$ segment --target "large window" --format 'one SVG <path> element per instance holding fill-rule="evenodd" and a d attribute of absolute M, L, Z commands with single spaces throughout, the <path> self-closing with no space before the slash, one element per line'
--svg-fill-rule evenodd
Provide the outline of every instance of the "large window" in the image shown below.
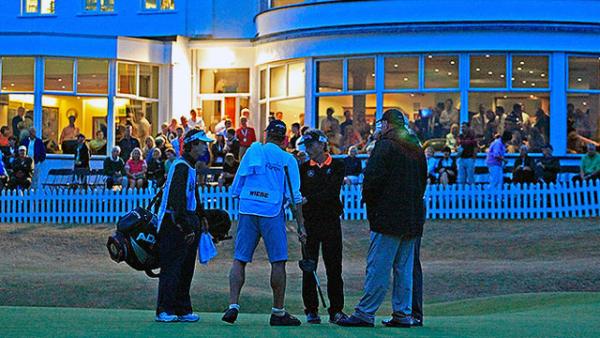
<path fill-rule="evenodd" d="M 79 93 L 90 94 L 108 94 L 108 84 L 109 78 L 108 67 L 109 65 L 107 60 L 83 59 L 78 59 L 77 82 L 77 90 Z"/>
<path fill-rule="evenodd" d="M 59 59 L 47 58 L 45 61 L 45 67 L 44 90 L 49 91 L 67 91 L 72 92 L 74 89 L 73 85 L 74 71 L 74 59 Z"/>
<path fill-rule="evenodd" d="M 200 94 L 223 93 L 249 93 L 249 68 L 242 68 L 240 69 L 204 69 L 200 70 Z"/>
<path fill-rule="evenodd" d="M 4 57 L 2 60 L 2 92 L 33 92 L 34 88 L 34 65 L 35 61 L 34 58 Z"/>
<path fill-rule="evenodd" d="M 110 12 L 114 11 L 114 1 L 116 0 L 85 0 L 84 4 L 84 8 L 86 12 Z"/>
<path fill-rule="evenodd" d="M 160 74 L 160 68 L 154 65 L 138 64 L 118 62 L 117 97 L 115 101 L 115 141 L 118 142 L 124 134 L 124 130 L 128 125 L 132 125 L 133 136 L 137 138 L 142 145 L 147 136 L 155 135 L 158 131 L 159 122 L 158 119 L 158 111 Z"/>
<path fill-rule="evenodd" d="M 385 89 L 415 89 L 419 88 L 419 58 L 416 56 L 408 56 L 404 57 L 385 57 Z"/>
<path fill-rule="evenodd" d="M 145 10 L 175 10 L 175 0 L 143 0 Z"/>
<path fill-rule="evenodd" d="M 457 55 L 444 56 L 428 55 L 425 59 L 425 88 L 458 88 L 459 82 L 459 63 Z"/>
<path fill-rule="evenodd" d="M 550 118 L 549 59 L 547 55 L 495 54 L 472 54 L 470 58 L 470 74 L 468 103 L 468 120 L 483 152 L 493 140 L 496 135 L 500 135 L 507 131 L 512 134 L 512 139 L 507 146 L 508 152 L 517 152 L 520 144 L 526 144 L 531 152 L 540 152 L 543 145 L 551 142 L 550 133 Z M 507 80 L 508 74 L 512 74 L 511 78 Z"/>
<path fill-rule="evenodd" d="M 570 56 L 568 59 L 568 85 L 567 108 L 567 148 L 570 153 L 584 153 L 586 150 L 586 145 L 590 143 L 600 145 L 600 56 Z"/>
<path fill-rule="evenodd" d="M 309 123 L 304 120 L 305 102 L 305 84 L 306 78 L 305 69 L 305 65 L 303 61 L 289 62 L 291 63 L 268 65 L 260 71 L 260 105 L 262 113 L 260 122 L 266 125 L 269 118 L 279 119 L 285 122 L 289 130 L 292 123 L 298 123 L 302 126 Z"/>
<path fill-rule="evenodd" d="M 28 15 L 47 15 L 55 13 L 55 0 L 23 0 L 23 14 Z"/>

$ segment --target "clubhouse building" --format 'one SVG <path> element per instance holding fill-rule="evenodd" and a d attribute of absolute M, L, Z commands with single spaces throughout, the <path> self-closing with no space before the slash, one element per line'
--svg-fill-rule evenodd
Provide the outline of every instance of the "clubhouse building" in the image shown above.
<path fill-rule="evenodd" d="M 160 125 L 196 109 L 210 128 L 226 117 L 237 127 L 242 108 L 250 108 L 250 124 L 262 130 L 270 114 L 278 114 L 289 125 L 294 122 L 317 128 L 330 106 L 341 123 L 345 110 L 355 119 L 371 124 L 386 108 L 398 107 L 413 121 L 427 119 L 439 107 L 453 123 L 470 122 L 475 114 L 503 107 L 508 114 L 517 102 L 522 108 L 523 120 L 536 125 L 542 116 L 547 122 L 544 142 L 552 143 L 555 155 L 578 157 L 583 144 L 600 142 L 600 2 L 579 0 L 474 1 L 410 0 L 353 1 L 311 0 L 6 0 L 0 2 L 0 125 L 13 128 L 11 122 L 22 106 L 26 112 L 24 127 L 35 126 L 48 149 L 50 162 L 72 161 L 72 155 L 64 155 L 62 132 L 74 115 L 76 127 L 91 140 L 99 134 L 107 140 L 108 150 L 122 136 L 122 127 L 128 122 L 149 124 L 153 136 L 160 130 Z M 98 164 L 104 153 L 93 156 Z"/>

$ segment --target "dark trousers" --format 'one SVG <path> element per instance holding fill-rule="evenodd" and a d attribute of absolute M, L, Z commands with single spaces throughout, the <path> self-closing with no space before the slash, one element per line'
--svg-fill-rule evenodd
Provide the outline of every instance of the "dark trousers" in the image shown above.
<path fill-rule="evenodd" d="M 327 294 L 330 304 L 328 311 L 330 315 L 334 314 L 343 310 L 344 304 L 344 298 L 342 274 L 342 250 L 343 248 L 341 226 L 339 218 L 324 220 L 306 220 L 307 241 L 306 248 L 308 258 L 318 262 L 320 248 L 322 248 L 323 260 L 326 268 L 327 284 Z M 302 295 L 305 307 L 305 313 L 314 312 L 318 312 L 319 300 L 317 292 L 315 279 L 312 273 L 303 272 L 303 280 Z"/>
<path fill-rule="evenodd" d="M 184 238 L 184 234 L 179 230 L 175 226 L 167 215 L 162 223 L 159 236 L 159 248 L 160 270 L 159 284 L 157 306 L 157 314 L 164 312 L 169 314 L 184 315 L 192 312 L 192 307 L 190 295 L 190 291 L 191 281 L 194 273 L 196 256 L 198 244 L 198 237 L 192 245 L 186 245 Z"/>
<path fill-rule="evenodd" d="M 421 236 L 416 239 L 415 245 L 415 249 L 413 271 L 413 286 L 412 309 L 412 313 L 413 317 L 422 321 L 423 319 L 423 282 L 422 269 L 420 259 Z"/>

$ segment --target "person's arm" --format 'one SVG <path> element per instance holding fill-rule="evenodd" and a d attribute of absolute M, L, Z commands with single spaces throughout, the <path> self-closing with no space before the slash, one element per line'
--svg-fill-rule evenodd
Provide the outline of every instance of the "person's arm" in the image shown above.
<path fill-rule="evenodd" d="M 292 191 L 289 191 L 287 181 L 285 187 L 285 196 L 293 200 L 296 206 L 295 214 L 297 219 L 298 229 L 298 237 L 301 242 L 305 243 L 306 239 L 306 232 L 304 226 L 304 220 L 303 216 L 302 207 L 303 197 L 300 191 L 300 176 L 298 164 L 295 158 L 290 155 L 287 164 L 290 181 L 291 181 Z"/>
<path fill-rule="evenodd" d="M 41 146 L 37 147 L 39 148 L 39 153 L 36 149 L 36 154 L 39 154 L 40 158 L 40 162 L 43 161 L 45 161 L 46 157 L 47 157 L 46 148 L 43 143 L 43 141 L 39 140 L 36 139 L 37 143 Z"/>
<path fill-rule="evenodd" d="M 389 169 L 386 163 L 391 152 L 389 141 L 383 140 L 377 142 L 371 154 L 364 172 L 364 176 L 362 194 L 365 203 L 375 205 L 381 197 L 381 193 L 387 183 L 386 179 L 389 175 Z"/>
<path fill-rule="evenodd" d="M 175 166 L 171 183 L 168 188 L 169 190 L 167 206 L 173 213 L 173 217 L 176 224 L 180 226 L 182 231 L 187 234 L 192 233 L 194 229 L 198 224 L 194 213 L 188 212 L 187 207 L 188 168 L 185 164 L 180 163 Z M 196 203 L 201 203 L 198 199 Z"/>

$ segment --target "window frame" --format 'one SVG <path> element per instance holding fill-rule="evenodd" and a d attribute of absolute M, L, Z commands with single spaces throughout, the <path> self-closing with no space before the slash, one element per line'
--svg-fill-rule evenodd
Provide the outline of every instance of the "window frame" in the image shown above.
<path fill-rule="evenodd" d="M 157 4 L 157 8 L 148 8 L 147 5 L 147 0 L 141 0 L 141 10 L 142 12 L 151 13 L 164 13 L 175 12 L 177 9 L 176 3 L 174 1 L 174 8 L 172 9 L 163 9 L 162 7 L 163 1 L 167 1 L 165 0 L 156 0 Z"/>
<path fill-rule="evenodd" d="M 96 0 L 96 7 L 94 10 L 90 10 L 86 9 L 86 0 L 81 0 L 82 12 L 86 14 L 111 14 L 115 12 L 115 5 L 113 2 L 113 6 L 112 10 L 102 10 L 102 0 Z"/>
<path fill-rule="evenodd" d="M 37 10 L 34 12 L 28 12 L 26 6 L 27 8 L 27 0 L 22 0 L 21 3 L 21 16 L 30 17 L 36 17 L 40 16 L 49 17 L 56 16 L 56 0 L 52 0 L 54 4 L 53 12 L 49 13 L 42 13 L 42 0 L 37 0 Z"/>
<path fill-rule="evenodd" d="M 159 102 L 160 98 L 160 69 L 161 71 L 160 65 L 156 64 L 148 63 L 139 63 L 126 61 L 122 61 L 116 60 L 115 72 L 116 81 L 115 85 L 116 89 L 115 97 L 118 97 L 143 101 Z M 140 91 L 140 83 L 139 79 L 140 75 L 140 65 L 148 66 L 153 67 L 155 66 L 159 68 L 159 79 L 158 83 L 159 87 L 156 88 L 159 97 L 155 98 L 141 96 L 139 95 Z M 118 69 L 120 64 L 124 64 L 135 65 L 136 69 L 136 76 L 135 74 L 136 81 L 136 85 L 135 94 L 127 94 L 119 92 L 119 78 Z"/>

